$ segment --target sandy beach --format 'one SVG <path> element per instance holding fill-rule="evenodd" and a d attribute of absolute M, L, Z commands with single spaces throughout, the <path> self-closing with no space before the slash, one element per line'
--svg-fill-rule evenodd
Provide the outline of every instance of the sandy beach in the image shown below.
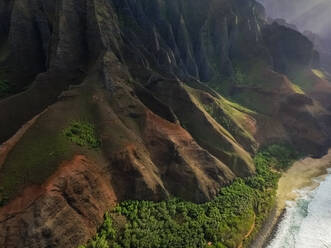
<path fill-rule="evenodd" d="M 314 188 L 318 186 L 318 182 L 316 182 L 315 178 L 325 176 L 327 172 L 327 169 L 331 167 L 331 148 L 328 152 L 328 154 L 318 159 L 309 158 L 305 158 L 296 162 L 285 172 L 283 174 L 279 181 L 277 195 L 277 202 L 278 208 L 281 212 L 284 208 L 287 200 L 295 200 L 297 196 L 294 191 L 306 187 L 310 187 Z"/>
<path fill-rule="evenodd" d="M 313 180 L 317 178 L 326 176 L 328 168 L 331 168 L 331 148 L 326 155 L 321 158 L 316 159 L 308 157 L 297 161 L 285 172 L 282 175 L 279 181 L 277 195 L 277 203 L 275 207 L 266 221 L 260 232 L 250 246 L 252 248 L 258 248 L 265 247 L 266 244 L 270 239 L 276 226 L 285 210 L 286 205 L 286 201 L 291 200 L 295 200 L 297 196 L 295 191 L 306 187 L 316 188 L 318 185 L 318 180 Z"/>

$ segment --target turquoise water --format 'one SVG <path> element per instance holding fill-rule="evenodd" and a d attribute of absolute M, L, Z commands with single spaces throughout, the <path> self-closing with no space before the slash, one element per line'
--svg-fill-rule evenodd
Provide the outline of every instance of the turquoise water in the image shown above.
<path fill-rule="evenodd" d="M 329 173 L 325 180 L 320 183 L 319 187 L 313 190 L 309 189 L 305 189 L 298 191 L 299 197 L 296 201 L 287 202 L 286 214 L 280 223 L 277 231 L 275 237 L 267 247 L 268 248 L 331 248 L 331 171 Z"/>

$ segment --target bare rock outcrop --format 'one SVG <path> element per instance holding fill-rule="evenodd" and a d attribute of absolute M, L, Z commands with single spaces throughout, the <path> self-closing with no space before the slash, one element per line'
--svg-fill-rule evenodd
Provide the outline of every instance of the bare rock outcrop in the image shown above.
<path fill-rule="evenodd" d="M 127 0 L 7 0 L 0 2 L 0 80 L 5 66 L 8 85 L 15 88 L 11 96 L 0 100 L 0 144 L 6 141 L 37 114 L 42 114 L 7 153 L 0 171 L 0 185 L 11 199 L 0 209 L 0 248 L 41 247 L 76 247 L 91 238 L 102 221 L 104 213 L 119 201 L 133 199 L 158 201 L 176 197 L 195 202 L 204 202 L 213 198 L 222 187 L 230 183 L 237 177 L 246 177 L 256 173 L 252 157 L 260 145 L 276 142 L 286 142 L 295 145 L 298 150 L 319 156 L 329 144 L 330 105 L 327 100 L 331 93 L 327 79 L 314 77 L 310 66 L 313 58 L 312 43 L 296 31 L 266 23 L 263 6 L 253 0 L 197 0 L 193 1 Z M 97 137 L 100 141 L 100 148 L 95 150 L 75 145 L 63 136 L 63 132 L 71 122 L 87 119 L 95 128 Z M 314 82 L 310 90 L 294 86 L 290 75 L 294 67 L 306 72 Z"/>

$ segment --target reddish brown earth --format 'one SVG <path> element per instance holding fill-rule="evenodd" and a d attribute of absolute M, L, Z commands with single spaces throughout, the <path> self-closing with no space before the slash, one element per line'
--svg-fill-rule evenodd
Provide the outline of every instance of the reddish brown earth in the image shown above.
<path fill-rule="evenodd" d="M 256 132 L 253 132 L 256 141 L 261 144 L 265 144 L 279 142 L 289 142 L 295 145 L 301 152 L 319 156 L 326 152 L 329 142 L 328 133 L 330 132 L 328 123 L 330 123 L 330 114 L 328 110 L 329 98 L 331 93 L 329 82 L 325 80 L 320 79 L 311 73 L 306 76 L 306 80 L 312 82 L 313 87 L 305 93 L 299 93 L 293 88 L 294 84 L 284 75 L 268 69 L 261 73 L 261 77 L 266 83 L 253 87 L 239 87 L 236 94 L 247 96 L 251 96 L 251 99 L 247 100 L 248 106 L 257 106 L 257 110 L 258 114 L 254 116 L 256 120 Z"/>
<path fill-rule="evenodd" d="M 167 189 L 171 192 L 176 192 L 179 197 L 192 199 L 199 202 L 203 195 L 210 199 L 216 196 L 220 187 L 225 184 L 229 183 L 235 176 L 229 168 L 219 160 L 198 145 L 193 139 L 191 135 L 178 124 L 171 123 L 163 119 L 148 111 L 146 115 L 145 138 L 149 152 L 153 162 L 157 166 L 160 176 L 163 180 Z M 198 190 L 188 191 L 185 189 L 197 187 Z"/>
<path fill-rule="evenodd" d="M 41 186 L 31 186 L 25 189 L 22 194 L 13 200 L 0 210 L 0 247 L 73 247 L 86 242 L 90 236 L 96 232 L 96 227 L 102 222 L 104 213 L 114 205 L 117 199 L 111 186 L 109 179 L 102 171 L 100 167 L 81 155 L 77 155 L 70 161 L 64 162 L 55 173 Z"/>
<path fill-rule="evenodd" d="M 308 94 L 310 96 L 314 99 L 317 99 L 320 104 L 324 107 L 330 111 L 331 109 L 330 97 L 331 91 L 331 83 L 325 79 L 317 76 L 311 72 L 309 72 L 306 79 L 311 81 L 313 85 Z"/>
<path fill-rule="evenodd" d="M 290 70 L 297 66 L 307 68 L 311 63 L 312 45 L 299 33 L 266 23 L 262 7 L 252 0 L 246 0 L 239 4 L 234 1 L 193 0 L 188 7 L 185 0 L 167 1 L 150 0 L 150 5 L 144 1 L 98 0 L 41 0 L 19 1 L 0 1 L 0 79 L 4 67 L 11 77 L 21 75 L 15 82 L 19 93 L 0 101 L 0 143 L 12 138 L 0 147 L 0 178 L 7 178 L 4 191 L 10 192 L 10 201 L 0 209 L 0 248 L 51 247 L 74 248 L 91 238 L 102 221 L 103 214 L 118 201 L 132 199 L 160 201 L 174 196 L 198 203 L 212 199 L 223 186 L 229 184 L 234 178 L 250 176 L 256 172 L 252 157 L 260 146 L 276 142 L 289 142 L 302 152 L 320 155 L 328 147 L 331 122 L 329 98 L 331 91 L 326 82 L 319 80 L 306 95 L 296 93 L 287 77 L 276 69 Z M 76 146 L 61 136 L 70 122 L 88 119 L 94 125 L 101 142 L 101 149 L 93 150 Z M 233 82 L 237 61 L 244 62 L 243 74 L 252 70 L 258 85 Z M 226 79 L 231 79 L 229 93 L 237 106 L 225 101 L 221 95 Z M 13 136 L 23 125 L 48 107 L 47 112 Z M 217 92 L 207 86 L 215 80 Z M 265 29 L 275 35 L 264 35 Z"/>

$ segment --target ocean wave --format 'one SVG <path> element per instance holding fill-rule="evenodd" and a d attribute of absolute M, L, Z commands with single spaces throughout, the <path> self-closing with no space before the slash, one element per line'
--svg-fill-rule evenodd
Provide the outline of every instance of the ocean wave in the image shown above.
<path fill-rule="evenodd" d="M 320 181 L 320 186 L 313 190 L 307 188 L 297 191 L 299 198 L 295 201 L 288 201 L 287 203 L 286 212 L 278 227 L 275 237 L 267 247 L 268 248 L 331 248 L 331 170 L 328 170 L 329 174 L 323 181 Z"/>

